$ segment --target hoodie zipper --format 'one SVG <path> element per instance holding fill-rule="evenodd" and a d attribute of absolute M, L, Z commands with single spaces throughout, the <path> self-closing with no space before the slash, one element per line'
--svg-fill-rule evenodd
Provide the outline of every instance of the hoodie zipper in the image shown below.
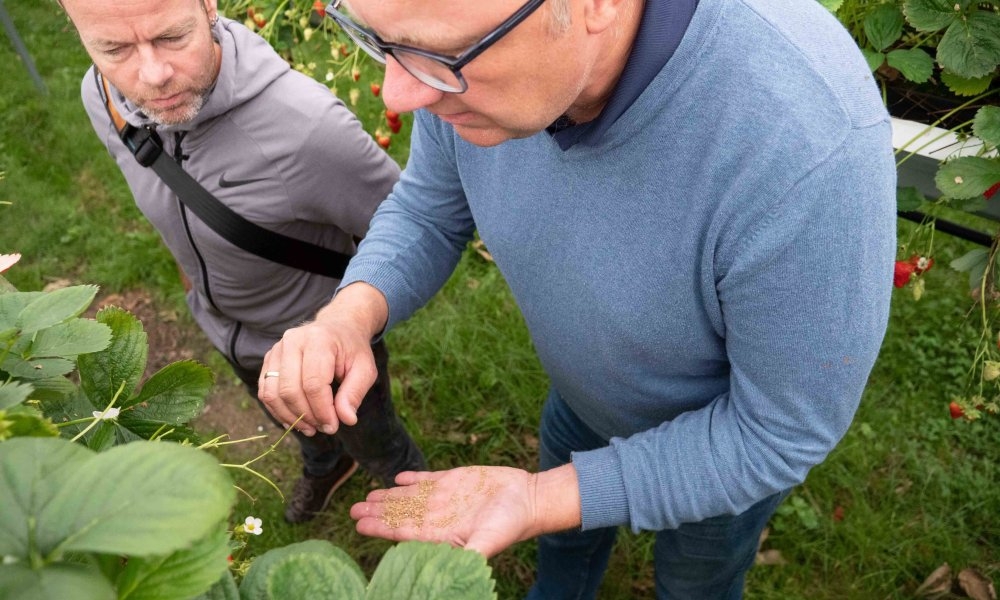
<path fill-rule="evenodd" d="M 220 312 L 212 297 L 209 282 L 206 264 L 199 250 L 192 234 L 187 215 L 187 209 L 178 196 L 177 202 L 186 235 L 199 263 L 204 293 L 210 304 L 215 310 Z M 190 157 L 183 153 L 181 144 L 187 132 L 174 132 L 174 143 L 173 158 L 177 164 L 183 167 L 183 161 Z"/>
<path fill-rule="evenodd" d="M 202 278 L 204 293 L 209 303 L 217 312 L 221 313 L 211 294 L 207 269 L 204 259 L 197 246 L 189 224 L 187 209 L 178 197 L 178 204 L 186 235 L 199 263 Z M 238 366 L 243 367 L 236 355 L 236 346 L 242 327 L 242 322 L 233 319 L 235 326 L 230 337 L 228 347 L 229 359 Z M 187 132 L 174 132 L 174 147 L 173 158 L 179 165 L 183 166 L 183 161 L 190 157 L 182 152 L 181 144 Z"/>

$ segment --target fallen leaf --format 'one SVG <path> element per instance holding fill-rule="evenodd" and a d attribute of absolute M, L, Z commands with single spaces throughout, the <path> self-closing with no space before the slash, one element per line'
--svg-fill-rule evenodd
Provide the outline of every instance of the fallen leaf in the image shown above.
<path fill-rule="evenodd" d="M 932 572 L 917 589 L 914 593 L 915 596 L 927 598 L 939 598 L 950 592 L 952 585 L 952 571 L 949 563 L 944 563 Z"/>
<path fill-rule="evenodd" d="M 835 522 L 840 522 L 844 520 L 845 514 L 845 510 L 843 506 L 839 505 L 833 509 L 832 517 Z"/>
<path fill-rule="evenodd" d="M 486 260 L 493 263 L 493 259 L 491 255 L 487 250 L 484 243 L 480 238 L 472 242 L 472 248 L 475 249 L 478 254 Z"/>
<path fill-rule="evenodd" d="M 43 287 L 43 292 L 49 292 L 69 287 L 74 284 L 68 279 L 58 278 L 51 281 Z"/>
<path fill-rule="evenodd" d="M 782 556 L 780 551 L 775 549 L 769 549 L 757 553 L 755 564 L 757 565 L 770 566 L 778 566 L 787 564 L 787 561 Z"/>
<path fill-rule="evenodd" d="M 973 600 L 997 600 L 997 596 L 995 588 L 992 582 L 983 575 L 974 569 L 966 568 L 961 571 L 958 576 L 958 581 L 959 585 L 966 595 Z"/>
<path fill-rule="evenodd" d="M 761 532 L 759 536 L 758 545 L 758 550 L 759 552 L 763 544 L 769 536 L 770 528 L 766 526 Z"/>

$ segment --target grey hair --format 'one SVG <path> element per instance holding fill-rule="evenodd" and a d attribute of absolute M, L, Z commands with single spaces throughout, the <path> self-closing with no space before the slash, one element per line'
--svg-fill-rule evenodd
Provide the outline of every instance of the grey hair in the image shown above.
<path fill-rule="evenodd" d="M 554 34 L 558 34 L 563 33 L 569 29 L 571 22 L 571 12 L 569 4 L 570 0 L 549 0 L 548 4 L 548 8 L 550 16 L 550 28 Z"/>
<path fill-rule="evenodd" d="M 570 6 L 570 0 L 548 0 L 549 22 L 551 32 L 556 35 L 566 32 L 570 28 L 572 18 Z M 636 10 L 643 4 L 643 0 L 632 0 L 623 4 L 623 9 L 626 20 L 630 19 Z M 621 20 L 620 19 L 616 29 L 616 35 L 620 35 Z"/>

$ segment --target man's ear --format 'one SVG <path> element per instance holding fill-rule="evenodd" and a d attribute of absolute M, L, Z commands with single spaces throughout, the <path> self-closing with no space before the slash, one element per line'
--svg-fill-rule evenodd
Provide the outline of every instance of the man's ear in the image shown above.
<path fill-rule="evenodd" d="M 590 33 L 600 33 L 604 31 L 615 24 L 621 16 L 623 10 L 630 10 L 628 4 L 642 0 L 585 0 L 584 13 L 585 22 Z"/>
<path fill-rule="evenodd" d="M 211 20 L 218 16 L 217 0 L 202 0 L 205 10 Z"/>

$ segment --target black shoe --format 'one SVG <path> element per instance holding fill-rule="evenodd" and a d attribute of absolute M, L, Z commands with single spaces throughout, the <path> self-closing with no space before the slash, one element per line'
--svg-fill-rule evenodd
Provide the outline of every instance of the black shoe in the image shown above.
<path fill-rule="evenodd" d="M 358 468 L 358 464 L 352 457 L 345 455 L 338 462 L 331 473 L 320 477 L 312 477 L 305 474 L 295 482 L 291 496 L 284 512 L 285 520 L 290 523 L 301 523 L 312 519 L 320 512 L 326 508 L 334 492 L 341 487 Z"/>

